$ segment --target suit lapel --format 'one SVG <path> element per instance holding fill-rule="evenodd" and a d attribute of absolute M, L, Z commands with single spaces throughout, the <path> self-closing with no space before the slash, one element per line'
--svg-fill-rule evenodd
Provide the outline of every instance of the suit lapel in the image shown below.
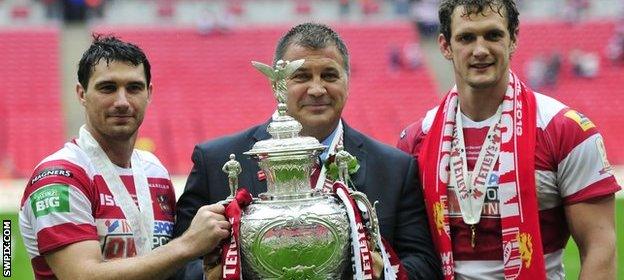
<path fill-rule="evenodd" d="M 366 186 L 367 153 L 363 148 L 363 138 L 361 134 L 351 128 L 343 121 L 344 129 L 344 148 L 352 155 L 356 157 L 360 165 L 359 169 L 356 173 L 351 175 L 351 180 L 353 181 L 355 188 L 359 191 L 365 190 Z M 258 171 L 260 171 L 256 161 L 253 159 L 249 159 L 252 163 L 247 174 L 252 178 L 249 178 L 252 183 L 249 187 L 249 191 L 256 196 L 260 193 L 266 192 L 266 179 L 260 181 L 258 178 Z M 250 138 L 250 145 L 249 150 L 258 141 L 269 139 L 270 135 L 266 130 L 269 122 L 266 123 L 257 127 L 257 128 Z"/>
<path fill-rule="evenodd" d="M 256 197 L 259 194 L 267 191 L 266 180 L 266 176 L 264 180 L 259 180 L 259 176 L 258 172 L 262 169 L 260 169 L 256 160 L 250 157 L 250 160 L 252 163 L 248 172 L 246 173 L 252 178 L 249 178 L 252 183 L 249 187 L 249 191 Z M 265 124 L 258 126 L 250 139 L 249 138 L 250 144 L 249 149 L 251 149 L 256 142 L 263 140 L 269 139 L 270 135 L 267 131 L 267 127 L 270 122 L 266 122 Z"/>
<path fill-rule="evenodd" d="M 360 167 L 356 173 L 351 175 L 351 179 L 354 183 L 354 187 L 359 191 L 364 191 L 366 187 L 365 182 L 366 184 L 367 157 L 367 152 L 363 148 L 363 140 L 362 135 L 352 129 L 343 121 L 344 131 L 344 137 L 343 141 L 345 150 L 349 152 L 352 155 L 356 157 L 360 165 Z"/>

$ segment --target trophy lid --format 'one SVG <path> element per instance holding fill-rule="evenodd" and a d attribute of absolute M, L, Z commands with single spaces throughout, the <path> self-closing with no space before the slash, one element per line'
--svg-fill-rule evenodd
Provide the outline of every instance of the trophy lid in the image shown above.
<path fill-rule="evenodd" d="M 325 149 L 325 145 L 320 144 L 317 138 L 299 135 L 302 129 L 302 125 L 292 117 L 286 114 L 287 110 L 286 102 L 287 96 L 286 79 L 300 67 L 304 63 L 303 59 L 291 62 L 279 60 L 274 68 L 262 63 L 252 61 L 253 66 L 270 79 L 274 94 L 278 102 L 277 110 L 273 115 L 267 129 L 272 138 L 256 142 L 250 151 L 243 153 L 247 155 L 264 156 L 269 155 L 288 155 L 317 154 Z"/>

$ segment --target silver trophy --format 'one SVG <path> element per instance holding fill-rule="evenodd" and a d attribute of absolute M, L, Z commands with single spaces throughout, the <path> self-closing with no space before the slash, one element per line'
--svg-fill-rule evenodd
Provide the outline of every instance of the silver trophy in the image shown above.
<path fill-rule="evenodd" d="M 267 192 L 263 193 L 245 208 L 241 218 L 240 245 L 243 279 L 341 279 L 351 274 L 351 249 L 349 241 L 349 223 L 345 207 L 332 195 L 312 188 L 310 181 L 311 171 L 318 156 L 326 147 L 312 137 L 303 137 L 299 135 L 302 128 L 300 123 L 286 114 L 286 80 L 295 70 L 303 64 L 303 59 L 291 62 L 279 61 L 275 68 L 256 62 L 251 63 L 269 78 L 278 104 L 277 109 L 267 129 L 272 137 L 256 143 L 251 150 L 245 153 L 257 159 L 260 167 L 267 177 Z"/>

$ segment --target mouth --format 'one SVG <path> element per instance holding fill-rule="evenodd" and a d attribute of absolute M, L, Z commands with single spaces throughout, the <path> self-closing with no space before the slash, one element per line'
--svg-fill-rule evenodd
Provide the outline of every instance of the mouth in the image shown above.
<path fill-rule="evenodd" d="M 120 123 L 125 123 L 131 120 L 134 116 L 130 115 L 112 115 L 110 116 L 107 117 L 111 119 L 115 122 Z"/>
<path fill-rule="evenodd" d="M 495 64 L 493 63 L 475 63 L 470 65 L 470 68 L 473 68 L 479 70 L 484 70 Z"/>
<path fill-rule="evenodd" d="M 316 108 L 323 108 L 328 107 L 332 104 L 328 103 L 310 103 L 306 104 L 302 104 L 301 107 Z"/>

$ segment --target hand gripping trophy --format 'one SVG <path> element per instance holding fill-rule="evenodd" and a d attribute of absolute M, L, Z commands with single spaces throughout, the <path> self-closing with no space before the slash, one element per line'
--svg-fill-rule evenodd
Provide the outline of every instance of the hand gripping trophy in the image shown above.
<path fill-rule="evenodd" d="M 230 160 L 225 163 L 222 168 L 223 172 L 229 175 L 228 176 L 229 185 L 230 191 L 230 195 L 226 200 L 232 199 L 235 195 L 238 188 L 238 175 L 243 171 L 239 162 L 235 160 L 235 155 L 230 153 Z"/>

